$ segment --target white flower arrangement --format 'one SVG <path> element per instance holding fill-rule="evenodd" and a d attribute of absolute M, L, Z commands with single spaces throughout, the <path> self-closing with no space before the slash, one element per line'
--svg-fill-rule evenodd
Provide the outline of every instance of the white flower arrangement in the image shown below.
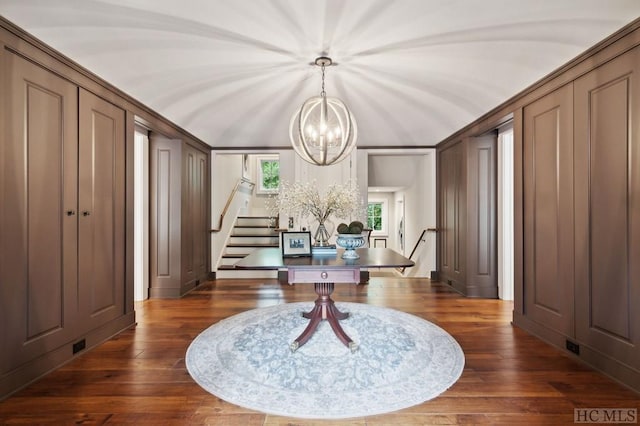
<path fill-rule="evenodd" d="M 272 198 L 271 209 L 274 214 L 282 213 L 292 217 L 304 218 L 311 215 L 318 223 L 323 223 L 332 215 L 341 218 L 346 218 L 353 215 L 357 216 L 364 213 L 364 205 L 357 184 L 351 181 L 341 184 L 333 184 L 329 186 L 324 197 L 319 194 L 317 182 L 281 182 L 279 192 Z"/>

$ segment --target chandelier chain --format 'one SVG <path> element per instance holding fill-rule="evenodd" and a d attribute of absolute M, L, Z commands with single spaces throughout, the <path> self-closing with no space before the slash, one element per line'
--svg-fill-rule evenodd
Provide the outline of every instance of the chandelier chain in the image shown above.
<path fill-rule="evenodd" d="M 322 85 L 321 96 L 324 97 L 326 96 L 325 89 L 325 65 L 323 64 L 321 65 L 322 75 Z"/>

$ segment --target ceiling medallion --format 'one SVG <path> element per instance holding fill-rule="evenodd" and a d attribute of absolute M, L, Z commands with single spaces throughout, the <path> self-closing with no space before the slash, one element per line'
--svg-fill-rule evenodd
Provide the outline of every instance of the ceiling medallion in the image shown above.
<path fill-rule="evenodd" d="M 320 66 L 322 70 L 322 89 L 320 95 L 307 99 L 293 116 L 290 123 L 290 140 L 295 151 L 304 160 L 315 165 L 324 166 L 340 162 L 348 156 L 356 145 L 357 135 L 357 128 L 356 123 L 350 111 L 340 99 L 326 96 L 325 89 L 325 66 L 332 66 L 332 60 L 325 56 L 316 58 L 315 65 Z"/>

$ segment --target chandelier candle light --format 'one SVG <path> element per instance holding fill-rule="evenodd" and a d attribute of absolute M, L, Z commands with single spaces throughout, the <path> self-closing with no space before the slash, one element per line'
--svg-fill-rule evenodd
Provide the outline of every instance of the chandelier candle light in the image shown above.
<path fill-rule="evenodd" d="M 357 128 L 356 123 L 350 111 L 340 99 L 326 96 L 325 89 L 325 67 L 332 65 L 332 59 L 324 56 L 316 59 L 314 63 L 322 68 L 322 89 L 320 95 L 309 98 L 293 116 L 290 123 L 290 137 L 293 148 L 300 157 L 310 163 L 321 166 L 330 165 L 339 162 L 348 156 L 356 145 L 357 135 Z"/>

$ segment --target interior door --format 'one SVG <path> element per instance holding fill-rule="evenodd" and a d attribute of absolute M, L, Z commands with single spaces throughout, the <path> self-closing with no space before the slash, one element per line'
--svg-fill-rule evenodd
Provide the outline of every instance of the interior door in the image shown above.
<path fill-rule="evenodd" d="M 0 333 L 3 349 L 0 353 L 0 373 L 27 362 L 70 341 L 76 335 L 77 311 L 77 104 L 77 86 L 14 54 L 4 51 L 2 96 L 8 101 L 3 118 L 0 164 L 2 175 L 0 186 Z"/>
<path fill-rule="evenodd" d="M 568 336 L 573 336 L 574 261 L 573 255 L 573 86 L 569 84 L 524 107 L 523 151 L 525 160 L 523 165 L 524 183 L 524 302 L 525 315 L 530 319 Z"/>
<path fill-rule="evenodd" d="M 168 138 L 156 133 L 151 133 L 150 138 L 150 232 L 149 239 L 150 255 L 149 296 L 153 298 L 176 297 L 181 296 L 182 276 L 182 229 L 183 225 L 182 212 L 182 141 Z"/>
<path fill-rule="evenodd" d="M 576 338 L 603 353 L 611 355 L 622 363 L 640 370 L 640 311 L 637 306 L 640 299 L 640 180 L 640 117 L 640 48 L 635 49 L 575 81 L 576 119 L 575 181 L 582 183 L 576 187 Z"/>
<path fill-rule="evenodd" d="M 438 153 L 439 195 L 439 222 L 440 230 L 438 238 L 440 248 L 439 269 L 442 281 L 448 283 L 462 293 L 466 293 L 466 164 L 465 142 L 460 141 Z"/>
<path fill-rule="evenodd" d="M 466 282 L 466 292 L 468 296 L 493 298 L 497 297 L 497 223 L 497 133 L 493 133 L 468 139 L 467 144 L 467 193 L 466 214 L 467 226 L 466 251 L 467 255 Z"/>
<path fill-rule="evenodd" d="M 81 88 L 80 92 L 79 131 L 79 264 L 79 298 L 84 328 L 89 330 L 118 317 L 124 314 L 125 258 L 125 114 L 123 110 Z"/>
<path fill-rule="evenodd" d="M 208 165 L 207 156 L 202 152 L 185 143 L 183 161 L 183 170 L 185 174 L 183 181 L 184 192 L 183 201 L 183 213 L 182 264 L 182 280 L 184 285 L 205 277 L 207 273 L 209 252 L 207 247 L 209 234 L 207 200 L 208 186 L 207 182 L 208 176 Z"/>

